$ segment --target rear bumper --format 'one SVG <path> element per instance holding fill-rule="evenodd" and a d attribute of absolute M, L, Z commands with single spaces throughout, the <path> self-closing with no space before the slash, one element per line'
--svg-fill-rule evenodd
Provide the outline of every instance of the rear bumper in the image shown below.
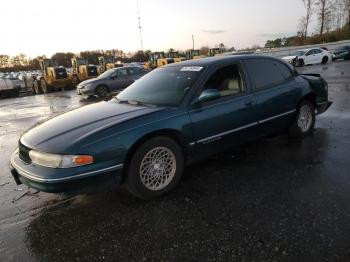
<path fill-rule="evenodd" d="M 115 165 L 79 173 L 70 171 L 67 170 L 63 176 L 59 174 L 55 175 L 52 175 L 52 168 L 47 168 L 37 167 L 32 164 L 26 164 L 18 157 L 18 153 L 14 152 L 11 159 L 10 166 L 11 173 L 17 185 L 18 184 L 24 184 L 40 191 L 52 193 L 87 193 L 101 191 L 105 191 L 114 188 L 120 184 L 123 172 L 123 164 Z M 42 172 L 46 169 L 51 170 L 51 174 Z"/>
<path fill-rule="evenodd" d="M 321 114 L 328 110 L 328 109 L 333 103 L 334 102 L 326 101 L 328 102 L 317 103 L 317 107 L 316 105 L 317 110 L 317 114 Z"/>

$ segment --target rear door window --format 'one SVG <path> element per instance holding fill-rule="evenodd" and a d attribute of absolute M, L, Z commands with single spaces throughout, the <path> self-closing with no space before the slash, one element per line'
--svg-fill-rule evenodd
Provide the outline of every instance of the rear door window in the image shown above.
<path fill-rule="evenodd" d="M 257 90 L 266 88 L 274 86 L 279 84 L 285 81 L 285 77 L 282 74 L 278 67 L 269 59 L 249 59 L 244 61 L 244 63 L 250 76 L 253 87 L 253 89 Z"/>

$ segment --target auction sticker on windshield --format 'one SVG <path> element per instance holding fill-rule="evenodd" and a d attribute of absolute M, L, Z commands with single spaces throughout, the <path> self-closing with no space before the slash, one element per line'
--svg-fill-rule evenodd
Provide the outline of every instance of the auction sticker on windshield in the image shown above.
<path fill-rule="evenodd" d="M 191 71 L 198 72 L 202 70 L 203 68 L 204 67 L 196 66 L 187 66 L 189 67 L 184 67 L 179 71 Z"/>

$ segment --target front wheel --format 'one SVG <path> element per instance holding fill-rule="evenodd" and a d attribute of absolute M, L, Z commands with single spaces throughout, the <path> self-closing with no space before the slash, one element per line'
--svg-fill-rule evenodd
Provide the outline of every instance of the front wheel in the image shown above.
<path fill-rule="evenodd" d="M 126 182 L 129 192 L 142 199 L 152 199 L 160 196 L 172 190 L 180 181 L 184 167 L 184 159 L 182 151 L 179 145 L 173 140 L 167 137 L 159 136 L 150 139 L 139 146 L 133 155 L 128 166 Z"/>
<path fill-rule="evenodd" d="M 327 64 L 329 60 L 330 59 L 326 56 L 324 57 L 323 58 L 321 63 L 323 64 Z"/>
<path fill-rule="evenodd" d="M 96 91 L 97 96 L 101 97 L 102 98 L 106 98 L 108 96 L 109 92 L 107 87 L 103 85 L 97 87 L 95 93 Z"/>
<path fill-rule="evenodd" d="M 303 100 L 300 104 L 297 110 L 295 118 L 292 123 L 288 131 L 289 135 L 292 137 L 299 138 L 303 138 L 313 133 L 314 129 L 315 121 L 315 107 L 312 103 L 312 102 L 308 100 Z"/>

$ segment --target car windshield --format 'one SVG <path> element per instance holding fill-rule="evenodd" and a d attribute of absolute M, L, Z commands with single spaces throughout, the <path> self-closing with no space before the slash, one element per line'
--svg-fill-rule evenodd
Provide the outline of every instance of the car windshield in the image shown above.
<path fill-rule="evenodd" d="M 182 100 L 185 94 L 192 86 L 204 68 L 196 66 L 191 67 L 173 66 L 171 67 L 167 67 L 159 68 L 149 73 L 117 95 L 117 99 L 122 102 L 149 104 L 149 105 L 172 106 L 178 105 Z"/>
<path fill-rule="evenodd" d="M 114 69 L 109 69 L 111 70 L 106 71 L 96 78 L 100 79 L 103 79 L 108 78 L 114 73 Z"/>
<path fill-rule="evenodd" d="M 294 56 L 303 56 L 306 52 L 301 50 L 300 51 L 296 51 L 291 54 Z"/>

